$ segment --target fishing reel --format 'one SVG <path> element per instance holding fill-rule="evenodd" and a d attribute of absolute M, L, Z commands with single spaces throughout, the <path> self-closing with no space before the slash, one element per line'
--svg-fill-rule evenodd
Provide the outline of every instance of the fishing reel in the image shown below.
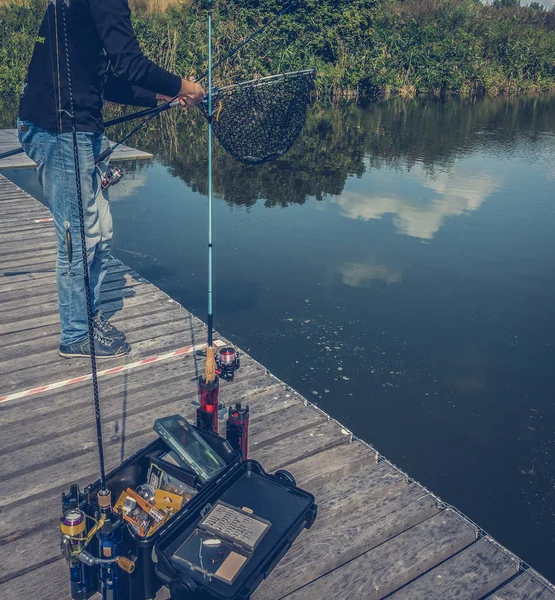
<path fill-rule="evenodd" d="M 108 168 L 103 172 L 99 170 L 101 188 L 104 190 L 108 188 L 117 184 L 122 179 L 124 175 L 123 171 L 116 167 L 108 166 Z"/>
<path fill-rule="evenodd" d="M 62 501 L 64 512 L 60 520 L 61 539 L 60 544 L 62 554 L 69 564 L 70 572 L 70 591 L 73 600 L 87 600 L 98 592 L 105 598 L 120 600 L 119 589 L 119 569 L 131 574 L 136 566 L 132 560 L 120 555 L 121 549 L 120 536 L 116 529 L 120 523 L 113 524 L 109 515 L 101 510 L 99 518 L 95 520 L 87 514 L 89 507 L 88 499 L 85 494 L 81 494 L 77 485 L 72 485 L 69 494 L 62 494 Z M 94 538 L 98 541 L 97 551 L 89 548 Z M 88 527 L 87 519 L 94 522 L 94 526 Z"/>
<path fill-rule="evenodd" d="M 231 382 L 233 381 L 235 373 L 240 367 L 240 360 L 239 353 L 236 347 L 232 345 L 226 345 L 217 350 L 215 358 L 217 368 L 216 372 L 218 376 L 226 381 Z"/>

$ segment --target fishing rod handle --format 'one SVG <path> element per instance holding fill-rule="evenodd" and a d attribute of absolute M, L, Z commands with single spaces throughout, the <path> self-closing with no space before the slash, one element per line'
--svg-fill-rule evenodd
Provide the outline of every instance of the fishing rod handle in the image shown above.
<path fill-rule="evenodd" d="M 107 157 L 111 155 L 113 151 L 113 147 L 109 147 L 98 156 L 95 160 L 95 164 L 98 164 L 104 161 Z"/>
<path fill-rule="evenodd" d="M 148 116 L 153 113 L 161 112 L 178 105 L 179 103 L 179 98 L 168 103 L 164 104 L 154 107 L 146 109 L 116 118 L 108 121 L 104 123 L 104 127 L 108 127 L 146 116 Z"/>

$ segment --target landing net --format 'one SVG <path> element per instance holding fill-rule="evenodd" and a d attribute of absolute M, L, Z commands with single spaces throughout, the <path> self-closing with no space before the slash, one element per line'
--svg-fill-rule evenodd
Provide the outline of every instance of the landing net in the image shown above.
<path fill-rule="evenodd" d="M 213 131 L 218 140 L 228 153 L 239 162 L 249 165 L 261 164 L 278 158 L 287 152 L 293 145 L 305 124 L 307 108 L 314 85 L 315 70 L 305 70 L 266 77 L 221 88 L 215 88 L 212 93 Z M 200 108 L 207 118 L 207 106 L 203 103 Z"/>

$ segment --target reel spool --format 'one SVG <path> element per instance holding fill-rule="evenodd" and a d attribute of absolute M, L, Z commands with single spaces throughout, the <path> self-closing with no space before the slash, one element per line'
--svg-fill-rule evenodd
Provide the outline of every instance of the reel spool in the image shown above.
<path fill-rule="evenodd" d="M 70 584 L 71 596 L 73 600 L 85 600 L 91 597 L 95 593 L 94 578 L 91 567 L 84 564 L 77 558 L 85 549 L 87 545 L 86 518 L 85 513 L 78 508 L 73 508 L 66 511 L 60 519 L 61 539 L 61 550 L 64 557 L 69 562 L 70 572 Z"/>
<path fill-rule="evenodd" d="M 240 367 L 240 360 L 239 353 L 236 347 L 232 345 L 227 345 L 218 349 L 215 358 L 217 369 L 217 374 L 226 381 L 231 382 L 233 381 L 235 373 Z"/>
<path fill-rule="evenodd" d="M 122 179 L 124 175 L 123 171 L 115 167 L 109 166 L 104 172 L 100 171 L 100 183 L 103 190 L 115 185 Z"/>

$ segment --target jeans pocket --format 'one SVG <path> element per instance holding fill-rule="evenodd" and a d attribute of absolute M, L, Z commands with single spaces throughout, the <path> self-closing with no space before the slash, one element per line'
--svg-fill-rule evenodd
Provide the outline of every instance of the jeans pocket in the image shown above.
<path fill-rule="evenodd" d="M 37 164 L 37 167 L 44 163 L 46 156 L 46 150 L 43 130 L 38 127 L 34 124 L 30 122 L 18 120 L 18 138 L 21 145 L 27 156 Z"/>

